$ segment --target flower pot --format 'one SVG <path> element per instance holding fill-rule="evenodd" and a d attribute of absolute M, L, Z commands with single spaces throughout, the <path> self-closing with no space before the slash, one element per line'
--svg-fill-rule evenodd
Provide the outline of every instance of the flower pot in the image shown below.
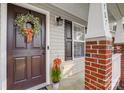
<path fill-rule="evenodd" d="M 52 87 L 53 85 L 53 89 L 58 89 L 59 88 L 59 84 L 61 83 L 57 82 L 59 83 L 53 83 Z"/>

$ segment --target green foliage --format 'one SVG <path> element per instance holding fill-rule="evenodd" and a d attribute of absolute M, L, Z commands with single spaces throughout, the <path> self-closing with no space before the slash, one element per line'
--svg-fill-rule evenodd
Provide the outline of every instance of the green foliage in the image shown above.
<path fill-rule="evenodd" d="M 61 72 L 60 68 L 56 68 L 56 70 L 53 69 L 55 68 L 52 68 L 51 75 L 52 82 L 55 83 L 59 82 L 61 79 Z"/>
<path fill-rule="evenodd" d="M 32 27 L 33 31 L 33 35 L 37 34 L 40 30 L 40 21 L 38 17 L 34 17 L 34 16 L 30 14 L 26 14 L 26 15 L 21 14 L 20 16 L 19 14 L 15 20 L 16 25 L 19 27 L 19 30 L 22 35 L 22 36 L 26 36 L 26 33 L 23 31 L 25 27 L 25 25 L 27 22 L 31 22 L 33 25 L 33 29 Z"/>

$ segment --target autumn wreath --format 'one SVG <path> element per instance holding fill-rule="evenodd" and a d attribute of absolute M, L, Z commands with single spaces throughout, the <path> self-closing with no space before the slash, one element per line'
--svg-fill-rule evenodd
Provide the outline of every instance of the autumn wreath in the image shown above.
<path fill-rule="evenodd" d="M 21 35 L 27 38 L 27 43 L 31 43 L 32 41 L 33 36 L 35 36 L 40 30 L 40 21 L 38 17 L 34 17 L 34 16 L 28 13 L 29 14 L 23 15 L 25 14 L 18 15 L 15 20 L 16 25 L 19 27 L 19 31 Z M 32 25 L 29 27 L 27 27 L 27 23 L 28 24 Z"/>

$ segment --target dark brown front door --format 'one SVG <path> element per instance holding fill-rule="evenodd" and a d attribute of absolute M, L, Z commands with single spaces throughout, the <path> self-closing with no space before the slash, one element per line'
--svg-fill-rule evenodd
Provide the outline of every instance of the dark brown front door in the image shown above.
<path fill-rule="evenodd" d="M 32 87 L 36 85 L 41 84 L 46 82 L 46 63 L 45 58 L 46 60 L 45 52 L 46 54 L 45 47 L 45 41 L 46 43 L 45 35 L 46 37 L 45 28 L 45 24 L 46 16 L 44 15 L 30 10 L 20 7 L 10 4 L 8 4 L 8 20 L 7 43 L 7 62 L 8 60 L 7 67 L 8 65 L 7 74 L 7 89 L 26 89 Z M 33 37 L 33 39 L 32 43 L 27 43 L 25 42 L 25 38 L 20 34 L 19 33 L 18 28 L 15 24 L 14 21 L 17 15 L 20 14 L 28 14 L 26 13 L 30 13 L 36 17 L 39 17 L 41 26 L 41 30 L 39 34 Z"/>

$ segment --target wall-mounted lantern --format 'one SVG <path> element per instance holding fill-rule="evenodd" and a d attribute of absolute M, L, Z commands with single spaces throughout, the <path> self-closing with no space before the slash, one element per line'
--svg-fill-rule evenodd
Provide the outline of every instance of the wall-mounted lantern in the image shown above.
<path fill-rule="evenodd" d="M 85 27 L 85 34 L 87 34 L 87 27 Z"/>
<path fill-rule="evenodd" d="M 58 26 L 62 26 L 63 24 L 63 19 L 59 16 L 60 17 L 56 17 L 56 21 Z"/>

